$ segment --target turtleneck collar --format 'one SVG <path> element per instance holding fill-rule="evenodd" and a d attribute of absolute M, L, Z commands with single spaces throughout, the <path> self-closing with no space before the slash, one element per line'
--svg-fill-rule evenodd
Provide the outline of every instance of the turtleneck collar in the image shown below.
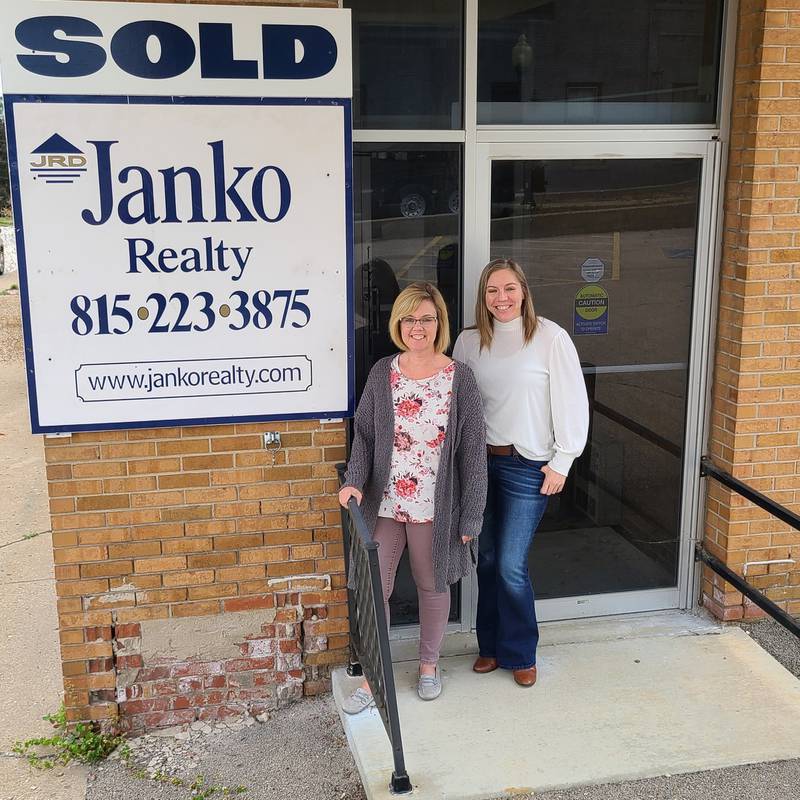
<path fill-rule="evenodd" d="M 508 334 L 521 333 L 523 329 L 523 320 L 521 314 L 519 317 L 507 322 L 502 322 L 496 319 L 493 322 L 493 334 Z"/>

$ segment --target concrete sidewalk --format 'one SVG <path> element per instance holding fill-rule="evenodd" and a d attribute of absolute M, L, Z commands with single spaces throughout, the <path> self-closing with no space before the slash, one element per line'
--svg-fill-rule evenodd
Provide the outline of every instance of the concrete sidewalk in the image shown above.
<path fill-rule="evenodd" d="M 17 272 L 0 276 L 0 494 L 2 501 L 0 520 L 0 707 L 0 753 L 8 751 L 14 740 L 49 734 L 52 729 L 41 717 L 58 709 L 62 698 L 62 685 L 48 504 L 41 437 L 30 434 L 20 326 L 19 296 L 9 289 L 20 279 Z M 85 788 L 85 771 L 77 768 L 47 772 L 32 771 L 25 762 L 3 756 L 0 760 L 0 800 L 83 800 Z"/>
<path fill-rule="evenodd" d="M 423 703 L 415 696 L 416 662 L 394 665 L 406 763 L 417 800 L 473 800 L 591 784 L 599 784 L 800 757 L 800 682 L 737 628 L 692 629 L 689 615 L 673 615 L 674 633 L 664 625 L 640 618 L 643 636 L 627 630 L 626 638 L 618 638 L 620 623 L 628 628 L 630 621 L 592 620 L 594 641 L 554 643 L 540 648 L 540 681 L 532 690 L 520 690 L 506 671 L 480 677 L 471 671 L 472 655 L 442 659 L 444 693 L 435 703 Z M 369 799 L 387 798 L 392 764 L 388 740 L 376 710 L 342 719 Z M 337 702 L 355 682 L 341 670 L 334 681 Z"/>

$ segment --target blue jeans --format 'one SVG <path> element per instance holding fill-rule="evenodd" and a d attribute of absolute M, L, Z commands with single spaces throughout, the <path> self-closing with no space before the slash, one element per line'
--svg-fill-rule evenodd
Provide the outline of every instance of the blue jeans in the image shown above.
<path fill-rule="evenodd" d="M 497 658 L 500 667 L 513 670 L 531 668 L 536 662 L 536 651 L 539 635 L 534 604 L 534 595 L 528 571 L 528 555 L 535 531 L 547 507 L 548 497 L 539 493 L 545 476 L 541 469 L 546 463 L 528 460 L 516 454 L 509 456 L 488 456 L 488 493 L 482 531 L 479 540 L 479 555 L 477 567 L 479 591 L 477 614 L 477 634 L 480 656 Z"/>

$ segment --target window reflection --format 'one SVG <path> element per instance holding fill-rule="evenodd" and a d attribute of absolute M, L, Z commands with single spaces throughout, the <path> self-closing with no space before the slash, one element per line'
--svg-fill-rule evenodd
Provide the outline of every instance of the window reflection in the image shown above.
<path fill-rule="evenodd" d="M 482 0 L 479 5 L 478 96 L 478 122 L 484 124 L 526 124 L 713 123 L 715 119 L 723 0 L 678 0 L 666 4 L 661 0 L 608 0 L 599 3 L 580 0 Z"/>
<path fill-rule="evenodd" d="M 345 7 L 352 9 L 354 85 L 354 128 L 385 129 L 456 129 L 461 128 L 461 69 L 463 4 L 458 0 L 430 0 L 424 4 L 403 0 L 346 0 Z"/>
<path fill-rule="evenodd" d="M 375 145 L 357 144 L 354 151 L 354 194 L 356 259 L 355 282 L 357 389 L 359 393 L 370 367 L 375 361 L 395 350 L 387 332 L 391 306 L 398 292 L 414 281 L 425 280 L 437 285 L 449 307 L 454 340 L 460 315 L 458 304 L 460 259 L 460 147 L 451 145 Z"/>

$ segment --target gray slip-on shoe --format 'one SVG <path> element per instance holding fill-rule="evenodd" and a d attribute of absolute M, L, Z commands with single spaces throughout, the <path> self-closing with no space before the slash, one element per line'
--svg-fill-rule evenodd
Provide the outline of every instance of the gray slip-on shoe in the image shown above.
<path fill-rule="evenodd" d="M 365 709 L 375 705 L 374 696 L 368 691 L 360 687 L 342 701 L 342 708 L 345 713 L 352 715 L 357 714 Z"/>
<path fill-rule="evenodd" d="M 438 698 L 442 691 L 442 685 L 438 665 L 434 675 L 426 675 L 420 674 L 418 682 L 418 695 L 422 700 L 429 701 Z"/>

